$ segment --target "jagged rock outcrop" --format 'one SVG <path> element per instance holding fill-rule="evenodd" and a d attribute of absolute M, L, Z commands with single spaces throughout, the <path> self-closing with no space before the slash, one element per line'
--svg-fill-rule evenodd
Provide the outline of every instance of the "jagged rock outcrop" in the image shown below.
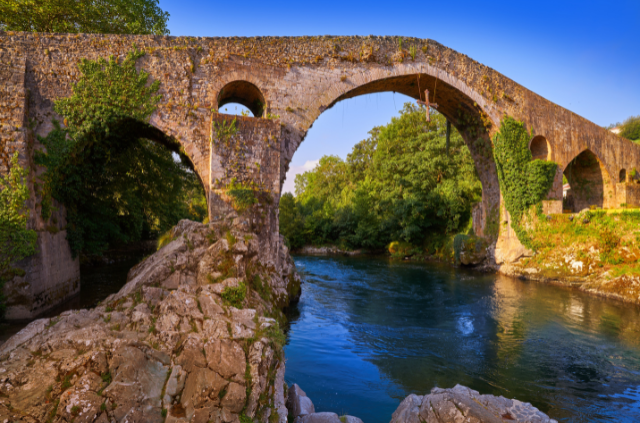
<path fill-rule="evenodd" d="M 394 412 L 390 423 L 456 423 L 460 422 L 471 423 L 503 423 L 507 421 L 515 423 L 557 423 L 557 421 L 550 418 L 530 404 L 491 395 L 480 395 L 479 392 L 457 384 L 455 387 L 450 389 L 434 388 L 429 395 L 421 396 L 411 394 L 405 399 Z"/>
<path fill-rule="evenodd" d="M 55 318 L 36 320 L 0 347 L 0 421 L 49 422 L 237 422 L 250 420 L 285 423 L 283 336 L 279 328 L 280 307 L 298 297 L 300 282 L 284 244 L 280 242 L 277 250 L 268 247 L 240 221 L 232 223 L 203 224 L 182 220 L 172 231 L 173 241 L 132 269 L 125 286 L 94 309 L 68 311 Z"/>

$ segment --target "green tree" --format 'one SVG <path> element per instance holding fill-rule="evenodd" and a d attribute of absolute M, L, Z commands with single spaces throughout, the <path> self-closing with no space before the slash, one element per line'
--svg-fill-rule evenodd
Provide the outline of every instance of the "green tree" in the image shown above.
<path fill-rule="evenodd" d="M 285 193 L 281 196 L 279 206 L 280 232 L 285 238 L 289 244 L 289 248 L 296 249 L 303 247 L 305 242 L 303 231 L 304 231 L 304 222 L 303 217 L 299 208 L 296 204 L 295 199 L 291 193 Z"/>
<path fill-rule="evenodd" d="M 636 141 L 640 141 L 640 116 L 631 116 L 622 123 L 620 127 L 620 133 L 619 135 L 630 140 Z"/>
<path fill-rule="evenodd" d="M 4 283 L 17 274 L 23 274 L 23 270 L 13 267 L 15 262 L 34 254 L 36 250 L 37 233 L 33 230 L 27 229 L 29 210 L 26 203 L 30 195 L 26 182 L 28 174 L 27 170 L 21 167 L 18 162 L 18 153 L 16 152 L 11 159 L 9 173 L 4 177 L 0 176 L 0 318 L 3 314 L 6 306 L 3 291 Z"/>
<path fill-rule="evenodd" d="M 52 197 L 64 204 L 67 210 L 67 236 L 74 254 L 81 253 L 99 254 L 110 246 L 154 237 L 170 228 L 182 218 L 202 220 L 206 212 L 206 203 L 200 183 L 186 156 L 181 155 L 181 161 L 175 161 L 170 150 L 181 151 L 178 143 L 166 137 L 148 123 L 148 119 L 155 109 L 160 98 L 156 93 L 160 84 L 156 82 L 148 84 L 148 74 L 136 70 L 134 62 L 145 53 L 133 50 L 120 65 L 113 59 L 81 62 L 79 66 L 82 76 L 74 87 L 72 96 L 55 102 L 54 108 L 64 119 L 66 129 L 54 122 L 55 128 L 47 137 L 39 139 L 47 151 L 36 155 L 37 163 L 46 166 L 42 204 L 43 218 L 48 219 Z"/>
<path fill-rule="evenodd" d="M 317 167 L 296 177 L 296 197 L 288 196 L 281 204 L 281 230 L 296 235 L 296 242 L 291 244 L 293 248 L 306 244 L 318 245 L 331 243 L 346 247 L 384 248 L 390 241 L 401 240 L 419 245 L 424 243 L 431 234 L 449 234 L 464 229 L 470 218 L 472 205 L 481 199 L 481 188 L 469 150 L 457 131 L 453 131 L 449 153 L 446 152 L 446 119 L 437 113 L 429 124 L 424 118 L 425 109 L 407 103 L 399 116 L 386 126 L 373 128 L 369 138 L 356 144 L 345 162 L 336 156 L 324 156 Z M 289 219 L 295 216 L 295 226 Z"/>
<path fill-rule="evenodd" d="M 170 15 L 159 8 L 159 0 L 0 0 L 0 30 L 11 31 L 62 33 L 142 34 L 168 35 L 169 31 L 166 24 Z"/>

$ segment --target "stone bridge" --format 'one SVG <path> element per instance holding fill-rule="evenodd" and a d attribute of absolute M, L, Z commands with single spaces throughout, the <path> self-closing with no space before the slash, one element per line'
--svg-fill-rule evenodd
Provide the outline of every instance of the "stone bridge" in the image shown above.
<path fill-rule="evenodd" d="M 52 128 L 53 100 L 69 95 L 79 76 L 77 65 L 81 58 L 124 57 L 134 46 L 147 52 L 137 64 L 159 82 L 163 100 L 150 121 L 158 130 L 149 136 L 165 144 L 168 139 L 188 155 L 206 190 L 212 220 L 230 211 L 224 189 L 232 179 L 258 187 L 277 201 L 289 163 L 310 127 L 322 112 L 342 100 L 366 94 L 393 91 L 424 100 L 424 89 L 430 90 L 429 101 L 440 104 L 438 110 L 459 130 L 472 153 L 483 188 L 482 202 L 474 209 L 474 231 L 495 241 L 492 247 L 496 263 L 515 261 L 524 251 L 507 222 L 509 217 L 501 206 L 501 196 L 490 144 L 505 114 L 522 121 L 534 134 L 530 147 L 535 157 L 548 159 L 560 164 L 556 179 L 544 205 L 547 213 L 562 213 L 562 172 L 573 187 L 565 204 L 577 211 L 592 204 L 604 208 L 640 204 L 640 185 L 632 183 L 632 170 L 640 166 L 640 147 L 545 99 L 490 68 L 432 40 L 398 37 L 290 37 L 212 38 L 23 33 L 0 32 L 0 171 L 5 172 L 12 152 L 19 151 L 22 164 L 29 164 L 35 178 L 40 171 L 33 166 L 33 150 L 39 148 L 36 135 L 45 136 Z M 30 318 L 78 290 L 78 262 L 72 258 L 65 238 L 63 210 L 47 222 L 42 220 L 35 188 L 29 225 L 39 231 L 39 254 L 25 261 L 27 276 L 12 281 L 10 296 L 22 298 L 9 308 L 8 317 Z M 247 106 L 256 117 L 238 117 L 238 133 L 230 140 L 217 140 L 213 124 L 232 118 L 217 113 L 218 108 L 233 101 Z M 277 244 L 277 207 L 269 211 L 267 242 Z"/>

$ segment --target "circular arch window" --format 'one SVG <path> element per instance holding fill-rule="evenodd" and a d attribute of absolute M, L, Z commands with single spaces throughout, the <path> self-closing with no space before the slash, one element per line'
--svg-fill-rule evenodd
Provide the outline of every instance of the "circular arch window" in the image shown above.
<path fill-rule="evenodd" d="M 234 81 L 229 83 L 222 88 L 218 96 L 218 110 L 225 105 L 231 103 L 238 103 L 246 107 L 252 112 L 255 117 L 259 117 L 263 116 L 265 109 L 265 101 L 264 97 L 258 88 L 250 82 L 240 80 L 238 81 Z"/>

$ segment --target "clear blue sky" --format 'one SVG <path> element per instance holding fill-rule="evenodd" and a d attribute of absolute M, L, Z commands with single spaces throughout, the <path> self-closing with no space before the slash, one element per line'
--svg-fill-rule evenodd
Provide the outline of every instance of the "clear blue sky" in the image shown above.
<path fill-rule="evenodd" d="M 640 0 L 578 1 L 557 0 L 519 1 L 424 1 L 419 2 L 339 1 L 252 1 L 218 2 L 199 0 L 160 0 L 160 6 L 170 13 L 169 26 L 172 35 L 208 36 L 305 35 L 399 35 L 433 39 L 494 69 L 542 96 L 602 126 L 621 121 L 631 115 L 640 115 Z M 387 123 L 406 99 L 396 93 L 394 106 L 391 93 L 341 103 L 324 113 L 309 132 L 307 138 L 294 157 L 293 166 L 301 166 L 307 161 L 316 160 L 324 154 L 336 154 L 344 158 L 353 144 L 365 138 L 367 131 L 374 126 Z"/>

